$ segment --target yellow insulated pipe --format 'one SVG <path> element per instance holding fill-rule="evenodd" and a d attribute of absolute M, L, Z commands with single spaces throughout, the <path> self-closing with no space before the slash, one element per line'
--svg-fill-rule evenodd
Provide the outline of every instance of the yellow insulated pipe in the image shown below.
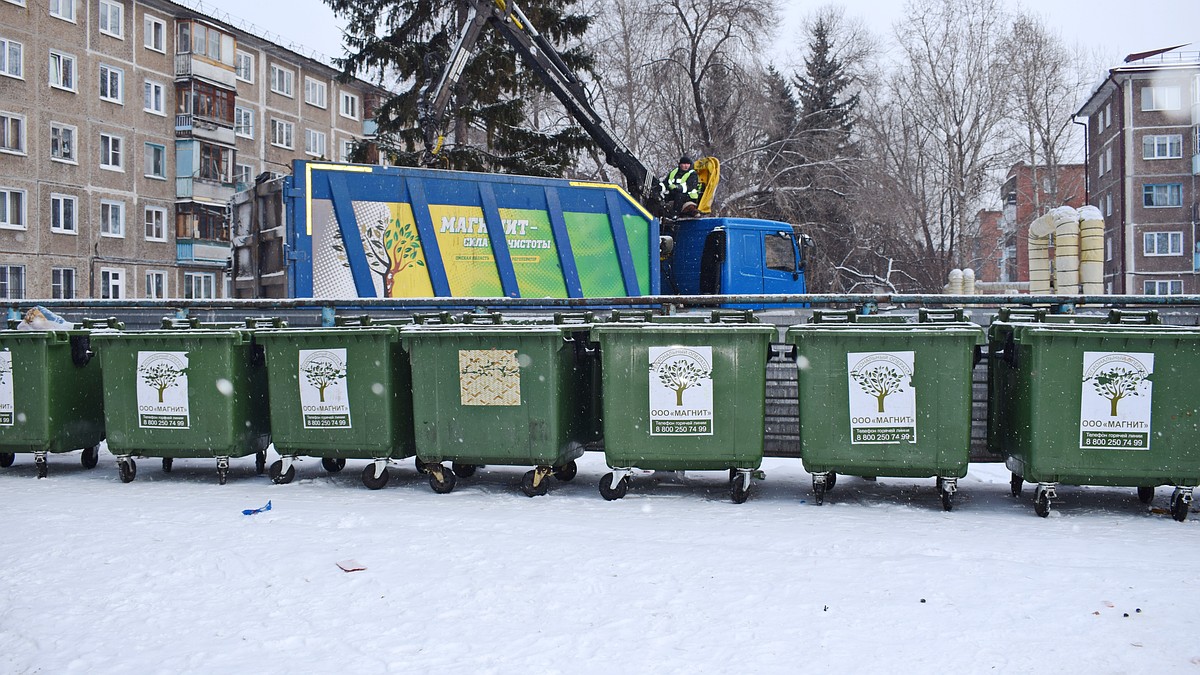
<path fill-rule="evenodd" d="M 1080 226 L 1080 277 L 1082 285 L 1082 293 L 1086 295 L 1100 295 L 1104 293 L 1103 275 L 1104 271 L 1103 251 L 1104 245 L 1104 222 L 1100 210 L 1093 206 L 1085 206 L 1079 210 Z"/>
<path fill-rule="evenodd" d="M 1063 206 L 1054 209 L 1049 213 L 1055 220 L 1054 246 L 1055 250 L 1055 261 L 1056 293 L 1072 295 L 1080 293 L 1080 231 L 1079 214 L 1073 207 Z"/>
<path fill-rule="evenodd" d="M 1029 227 L 1027 246 L 1028 250 L 1030 286 L 1028 291 L 1032 294 L 1048 294 L 1052 292 L 1051 271 L 1051 264 L 1049 254 L 1050 235 L 1055 231 L 1056 223 L 1052 215 L 1046 214 L 1032 221 Z"/>

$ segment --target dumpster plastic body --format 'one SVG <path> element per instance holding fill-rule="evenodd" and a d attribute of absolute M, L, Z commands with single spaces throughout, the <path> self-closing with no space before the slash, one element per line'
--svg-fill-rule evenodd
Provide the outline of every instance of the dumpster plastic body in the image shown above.
<path fill-rule="evenodd" d="M 599 344 L 601 355 L 604 447 L 607 465 L 617 470 L 606 492 L 607 475 L 601 483 L 601 493 L 611 500 L 625 494 L 622 484 L 631 468 L 669 471 L 736 470 L 745 478 L 744 489 L 749 489 L 749 471 L 760 467 L 764 445 L 765 369 L 770 343 L 778 331 L 771 325 L 670 322 L 597 324 L 592 330 L 592 339 Z"/>
<path fill-rule="evenodd" d="M 254 343 L 251 331 L 244 329 L 197 329 L 144 331 L 94 334 L 92 340 L 100 355 L 104 374 L 104 404 L 109 450 L 121 458 L 135 455 L 167 458 L 238 457 L 265 452 L 270 440 L 266 369 L 262 349 Z"/>
<path fill-rule="evenodd" d="M 44 331 L 2 330 L 0 334 L 0 453 L 35 453 L 39 460 L 39 474 L 43 475 L 44 453 L 60 453 L 80 449 L 85 449 L 84 464 L 94 467 L 96 447 L 105 437 L 101 372 L 100 362 L 89 351 L 90 331 Z"/>
<path fill-rule="evenodd" d="M 797 348 L 801 456 L 806 470 L 814 474 L 814 488 L 819 504 L 837 473 L 871 477 L 938 477 L 943 506 L 948 510 L 957 479 L 966 475 L 970 456 L 972 393 L 972 371 L 985 334 L 978 325 L 966 322 L 930 323 L 873 322 L 861 320 L 839 324 L 820 323 L 790 327 L 786 339 Z"/>

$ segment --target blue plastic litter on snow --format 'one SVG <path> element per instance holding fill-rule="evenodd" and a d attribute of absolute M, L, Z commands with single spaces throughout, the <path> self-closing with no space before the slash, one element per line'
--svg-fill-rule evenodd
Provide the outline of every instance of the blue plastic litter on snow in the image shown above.
<path fill-rule="evenodd" d="M 268 501 L 266 505 L 262 507 L 255 509 L 246 509 L 242 511 L 243 515 L 247 516 L 252 515 L 271 510 L 272 506 L 271 501 Z"/>

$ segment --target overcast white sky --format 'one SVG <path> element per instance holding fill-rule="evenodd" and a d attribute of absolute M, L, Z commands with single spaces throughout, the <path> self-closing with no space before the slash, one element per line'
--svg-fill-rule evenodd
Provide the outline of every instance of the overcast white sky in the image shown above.
<path fill-rule="evenodd" d="M 1057 27 L 1068 41 L 1096 45 L 1119 61 L 1126 54 L 1195 41 L 1200 50 L 1200 0 L 1043 0 L 1036 3 L 1025 1 L 1024 6 L 1034 6 L 1050 25 Z M 201 0 L 209 8 L 228 13 L 279 35 L 286 41 L 293 41 L 330 56 L 342 54 L 341 31 L 342 24 L 321 0 Z M 897 0 L 844 0 L 832 3 L 844 6 L 848 16 L 860 16 L 875 33 L 890 37 L 892 24 L 902 18 L 905 4 Z M 790 54 L 795 54 L 803 47 L 789 43 L 802 34 L 800 28 L 804 15 L 824 3 L 784 0 L 780 36 L 776 42 L 776 61 L 785 67 Z M 1009 0 L 1009 7 L 1018 7 L 1016 0 Z M 183 0 L 186 5 L 196 0 Z"/>

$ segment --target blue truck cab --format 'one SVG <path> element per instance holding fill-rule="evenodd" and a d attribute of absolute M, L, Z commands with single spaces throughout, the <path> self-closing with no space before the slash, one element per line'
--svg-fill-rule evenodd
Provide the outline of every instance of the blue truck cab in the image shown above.
<path fill-rule="evenodd" d="M 791 225 L 776 221 L 741 218 L 698 218 L 679 220 L 672 229 L 668 224 L 664 229 L 673 239 L 673 252 L 662 261 L 660 287 L 663 293 L 686 295 L 806 294 L 805 267 L 805 238 L 795 234 Z"/>

